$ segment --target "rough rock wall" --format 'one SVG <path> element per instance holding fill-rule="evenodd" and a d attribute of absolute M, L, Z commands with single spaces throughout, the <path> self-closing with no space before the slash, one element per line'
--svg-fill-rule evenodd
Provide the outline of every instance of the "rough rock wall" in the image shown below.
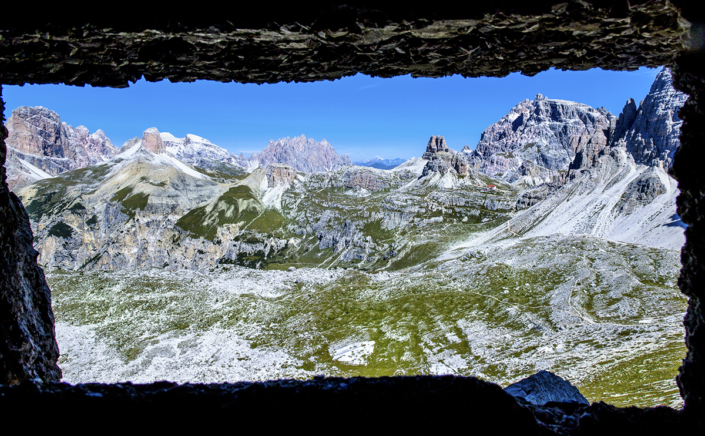
<path fill-rule="evenodd" d="M 636 163 L 648 165 L 660 165 L 666 168 L 671 167 L 675 151 L 679 144 L 680 129 L 682 122 L 678 116 L 678 111 L 687 99 L 687 95 L 674 89 L 672 85 L 673 80 L 670 69 L 664 68 L 657 76 L 648 94 L 640 106 L 631 127 L 624 140 L 628 151 L 634 156 Z M 625 121 L 630 117 L 632 113 L 628 112 Z M 630 111 L 631 106 L 624 109 Z"/>
<path fill-rule="evenodd" d="M 678 283 L 681 290 L 688 298 L 688 310 L 684 320 L 686 335 L 687 355 L 683 361 L 677 381 L 685 402 L 684 410 L 690 416 L 700 420 L 705 427 L 705 199 L 702 194 L 705 183 L 705 174 L 702 170 L 702 164 L 705 160 L 705 89 L 705 49 L 701 49 L 683 53 L 679 58 L 674 68 L 674 87 L 690 96 L 678 115 L 683 122 L 680 140 L 681 144 L 675 154 L 671 173 L 679 182 L 680 195 L 677 200 L 677 210 L 684 223 L 688 224 L 686 231 L 686 242 L 681 252 L 682 267 Z"/>
<path fill-rule="evenodd" d="M 598 153 L 606 147 L 610 129 L 613 125 L 613 116 L 603 108 L 595 109 L 585 104 L 548 98 L 539 93 L 533 101 L 526 99 L 513 108 L 500 120 L 484 130 L 475 150 L 471 155 L 472 165 L 482 172 L 492 176 L 502 176 L 504 180 L 512 182 L 519 178 L 519 168 L 522 163 L 528 161 L 554 172 L 567 170 L 577 154 L 588 148 L 594 153 Z"/>
<path fill-rule="evenodd" d="M 464 151 L 470 148 L 466 145 L 461 154 L 449 148 L 444 137 L 435 135 L 430 138 L 425 152 L 421 158 L 428 160 L 422 172 L 422 176 L 426 176 L 434 172 L 445 174 L 449 172 L 465 176 L 467 176 L 471 171 L 468 159 L 469 154 Z"/>
<path fill-rule="evenodd" d="M 277 24 L 272 15 L 280 12 L 266 3 L 268 21 L 242 14 L 241 20 L 253 20 L 254 31 L 226 15 L 205 22 L 194 19 L 188 26 L 172 18 L 176 15 L 189 16 L 182 10 L 123 21 L 122 28 L 116 25 L 122 17 L 118 14 L 91 15 L 87 21 L 81 13 L 52 15 L 52 9 L 23 14 L 4 13 L 0 17 L 0 63 L 0 84 L 47 83 L 87 84 L 122 87 L 144 75 L 149 80 L 191 81 L 197 79 L 252 82 L 331 79 L 358 72 L 388 77 L 401 74 L 432 77 L 451 74 L 503 76 L 516 70 L 530 75 L 554 66 L 560 69 L 586 69 L 599 66 L 608 69 L 634 69 L 640 66 L 671 65 L 683 47 L 681 38 L 686 28 L 677 13 L 677 6 L 689 11 L 690 22 L 703 21 L 693 5 L 683 0 L 618 2 L 592 1 L 561 3 L 520 1 L 468 3 L 474 11 L 467 20 L 452 20 L 464 14 L 445 14 L 436 21 L 422 18 L 434 15 L 412 14 L 403 17 L 339 8 L 340 14 L 322 15 L 320 24 L 309 19 L 308 24 Z M 703 417 L 705 389 L 705 230 L 705 204 L 700 193 L 705 177 L 700 168 L 704 156 L 705 126 L 705 54 L 702 50 L 680 56 L 675 69 L 675 87 L 691 96 L 679 117 L 684 120 L 680 149 L 675 156 L 673 172 L 680 182 L 679 212 L 689 227 L 683 254 L 683 268 L 679 284 L 684 293 L 690 297 L 690 307 L 685 323 L 689 350 L 679 380 L 687 415 Z M 610 420 L 588 415 L 581 434 L 617 434 L 621 427 L 638 434 L 640 428 L 656 431 L 641 415 L 655 416 L 660 424 L 668 421 L 658 416 L 679 416 L 664 410 L 613 409 Z M 0 255 L 7 256 L 13 246 L 12 221 L 1 230 Z M 17 203 L 0 183 L 0 213 L 6 215 Z M 85 410 L 59 400 L 66 410 L 85 414 Z M 79 388 L 72 400 L 86 399 L 85 391 Z M 10 259 L 22 259 L 28 243 Z M 497 407 L 506 421 L 509 408 L 501 405 Z M 557 413 L 558 419 L 571 419 L 567 410 Z M 21 7 L 38 9 L 31 3 L 14 2 Z M 123 398 L 120 387 L 115 387 L 115 397 Z M 660 434 L 676 433 L 669 425 Z M 5 148 L 0 144 L 0 160 L 4 160 Z M 157 24 L 145 28 L 143 19 Z"/>
<path fill-rule="evenodd" d="M 55 112 L 42 107 L 31 107 L 23 106 L 14 110 L 6 125 L 8 132 L 7 145 L 11 146 L 21 152 L 49 157 L 68 158 L 71 151 L 69 141 L 68 126 L 61 122 L 59 115 Z"/>
<path fill-rule="evenodd" d="M 58 381 L 61 377 L 61 371 L 57 365 L 59 354 L 54 332 L 54 319 L 51 304 L 51 295 L 42 270 L 37 264 L 37 254 L 32 245 L 33 238 L 28 216 L 22 204 L 16 195 L 9 191 L 6 181 L 5 167 L 7 130 L 2 123 L 0 130 L 0 201 L 0 292 L 0 384 L 12 384 L 36 378 L 48 381 Z M 4 123 L 4 105 L 0 90 L 0 122 Z"/>
<path fill-rule="evenodd" d="M 275 187 L 293 182 L 296 177 L 296 173 L 294 169 L 287 165 L 273 164 L 266 167 L 266 174 L 268 182 L 268 187 Z"/>
<path fill-rule="evenodd" d="M 62 121 L 57 113 L 46 108 L 22 106 L 13 110 L 12 115 L 7 121 L 8 137 L 6 141 L 8 152 L 5 164 L 7 172 L 7 180 L 10 190 L 15 191 L 42 178 L 33 171 L 28 171 L 23 161 L 52 176 L 56 176 L 64 172 L 95 164 L 115 155 L 118 150 L 100 129 L 91 134 L 85 126 L 74 127 Z"/>
<path fill-rule="evenodd" d="M 283 138 L 276 141 L 271 141 L 261 152 L 252 154 L 249 159 L 250 164 L 262 167 L 278 163 L 287 165 L 298 171 L 309 172 L 321 172 L 330 171 L 343 166 L 353 165 L 348 155 L 339 155 L 329 142 L 323 139 L 319 142 L 301 135 L 293 138 Z"/>
<path fill-rule="evenodd" d="M 157 128 L 153 127 L 149 128 L 143 132 L 142 142 L 142 146 L 153 153 L 158 154 L 164 153 L 166 150 L 165 146 Z"/>
<path fill-rule="evenodd" d="M 440 77 L 454 74 L 502 77 L 516 70 L 531 75 L 550 68 L 583 70 L 598 66 L 606 69 L 627 70 L 671 64 L 681 46 L 687 26 L 671 1 L 614 1 L 600 0 L 561 2 L 515 0 L 496 2 L 426 2 L 420 7 L 383 2 L 354 0 L 347 2 L 303 2 L 277 5 L 250 3 L 253 13 L 229 13 L 220 6 L 194 8 L 189 2 L 174 2 L 156 14 L 140 14 L 129 8 L 116 8 L 108 14 L 91 14 L 92 8 L 73 8 L 69 15 L 59 4 L 46 8 L 32 7 L 32 3 L 15 2 L 7 7 L 21 10 L 0 15 L 0 84 L 47 83 L 125 87 L 144 76 L 148 80 L 246 82 L 252 83 L 330 80 L 359 73 L 384 77 L 409 74 L 415 77 Z"/>

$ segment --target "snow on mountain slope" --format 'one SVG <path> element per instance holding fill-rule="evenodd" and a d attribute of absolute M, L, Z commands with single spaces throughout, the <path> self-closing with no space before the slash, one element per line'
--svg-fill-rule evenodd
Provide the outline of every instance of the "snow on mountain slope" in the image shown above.
<path fill-rule="evenodd" d="M 232 156 L 224 149 L 212 143 L 208 140 L 192 134 L 188 134 L 183 138 L 177 138 L 167 132 L 160 132 L 160 135 L 166 147 L 166 151 L 170 154 L 178 158 L 186 161 L 203 159 L 205 158 L 224 161 L 225 162 L 234 162 Z"/>
<path fill-rule="evenodd" d="M 685 241 L 684 230 L 686 226 L 681 222 L 676 213 L 677 182 L 665 173 L 661 167 L 651 167 L 636 164 L 630 154 L 622 147 L 611 148 L 610 154 L 602 156 L 597 167 L 581 171 L 573 175 L 573 179 L 539 203 L 519 213 L 505 224 L 472 241 L 469 245 L 475 245 L 501 241 L 509 238 L 546 236 L 554 234 L 573 235 L 585 234 L 610 240 L 676 250 L 683 246 Z"/>
<path fill-rule="evenodd" d="M 53 176 L 45 172 L 23 159 L 19 158 L 19 161 L 25 169 L 29 172 L 28 176 L 32 178 L 36 181 L 37 180 L 45 179 L 53 177 Z"/>
<path fill-rule="evenodd" d="M 6 142 L 8 152 L 6 157 L 7 181 L 10 189 L 15 190 L 44 178 L 53 177 L 70 170 L 81 168 L 104 161 L 115 155 L 118 151 L 100 128 L 92 134 L 85 126 L 74 127 L 62 121 L 57 113 L 41 106 L 33 107 L 21 106 L 13 111 L 6 124 L 8 135 Z"/>
<path fill-rule="evenodd" d="M 420 177 L 426 164 L 428 161 L 422 158 L 415 158 L 410 159 L 394 168 L 391 170 L 396 172 L 409 171 L 417 175 L 417 177 Z"/>

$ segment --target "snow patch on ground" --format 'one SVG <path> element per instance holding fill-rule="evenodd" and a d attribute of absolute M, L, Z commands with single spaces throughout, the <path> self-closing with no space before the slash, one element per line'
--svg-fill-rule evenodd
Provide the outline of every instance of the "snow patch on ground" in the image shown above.
<path fill-rule="evenodd" d="M 358 342 L 344 346 L 335 348 L 333 347 L 330 348 L 330 354 L 333 359 L 350 365 L 364 365 L 367 359 L 372 353 L 374 350 L 375 341 L 367 341 L 363 342 Z"/>
<path fill-rule="evenodd" d="M 54 177 L 33 165 L 23 159 L 19 158 L 20 163 L 28 170 L 30 171 L 30 176 L 36 180 L 46 179 Z"/>

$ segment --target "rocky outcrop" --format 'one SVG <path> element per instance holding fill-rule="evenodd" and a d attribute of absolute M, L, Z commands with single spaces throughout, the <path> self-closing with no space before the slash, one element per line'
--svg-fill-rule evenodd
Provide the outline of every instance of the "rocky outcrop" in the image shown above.
<path fill-rule="evenodd" d="M 115 155 L 118 150 L 101 129 L 91 134 L 85 126 L 74 127 L 62 121 L 57 113 L 43 107 L 31 107 L 23 106 L 14 110 L 7 124 L 9 135 L 7 140 L 8 156 L 6 164 L 10 189 L 14 190 L 47 176 L 56 176 L 66 171 L 85 167 L 102 161 Z"/>
<path fill-rule="evenodd" d="M 422 157 L 424 159 L 430 159 L 433 155 L 437 153 L 446 152 L 450 153 L 452 152 L 448 147 L 445 138 L 442 136 L 437 136 L 433 135 L 430 139 L 427 145 L 426 151 Z"/>
<path fill-rule="evenodd" d="M 665 169 L 671 168 L 675 151 L 680 143 L 679 139 L 682 123 L 677 113 L 683 106 L 688 96 L 674 89 L 671 69 L 663 68 L 657 76 L 647 96 L 641 103 L 629 129 L 623 137 L 619 138 L 620 145 L 625 146 L 638 164 L 661 166 Z M 631 107 L 625 109 L 625 119 L 632 116 Z"/>
<path fill-rule="evenodd" d="M 281 7 L 251 3 L 252 14 L 224 14 L 221 10 L 176 4 L 143 18 L 121 10 L 97 18 L 86 12 L 65 17 L 60 6 L 33 8 L 31 4 L 16 5 L 19 11 L 1 20 L 7 30 L 0 42 L 7 64 L 0 73 L 0 83 L 20 85 L 26 82 L 125 87 L 143 76 L 155 81 L 168 79 L 172 82 L 202 80 L 251 83 L 303 82 L 337 79 L 359 73 L 382 77 L 410 74 L 414 77 L 440 77 L 456 74 L 472 77 L 488 76 L 503 77 L 515 71 L 533 75 L 552 67 L 583 70 L 596 67 L 614 70 L 633 70 L 643 66 L 655 67 L 672 63 L 683 44 L 688 25 L 678 10 L 688 4 L 682 0 L 621 3 L 617 5 L 593 0 L 576 3 L 537 3 L 513 0 L 498 5 L 491 2 L 462 6 L 450 3 L 427 3 L 420 7 L 400 7 L 394 3 L 362 2 L 311 4 Z"/>
<path fill-rule="evenodd" d="M 288 184 L 294 181 L 296 177 L 296 173 L 290 166 L 279 164 L 271 164 L 266 169 L 266 175 L 268 182 L 268 187 L 275 187 Z"/>
<path fill-rule="evenodd" d="M 642 173 L 636 178 L 630 182 L 621 197 L 617 207 L 618 213 L 627 214 L 646 206 L 653 202 L 659 196 L 668 192 L 668 176 L 654 167 L 650 167 L 649 169 Z"/>
<path fill-rule="evenodd" d="M 554 184 L 548 184 L 544 183 L 534 187 L 523 190 L 518 196 L 515 207 L 517 211 L 529 208 L 543 200 L 554 191 L 560 187 L 560 185 Z"/>
<path fill-rule="evenodd" d="M 302 135 L 298 137 L 290 138 L 289 137 L 270 142 L 265 149 L 258 153 L 253 153 L 248 160 L 251 165 L 263 167 L 275 163 L 285 164 L 296 170 L 309 173 L 330 171 L 343 166 L 353 165 L 348 155 L 339 155 L 331 145 L 324 138 L 320 143 Z"/>
<path fill-rule="evenodd" d="M 159 131 L 154 127 L 149 128 L 143 132 L 142 141 L 142 146 L 147 150 L 155 154 L 160 154 L 165 152 L 166 148 L 161 138 Z"/>
<path fill-rule="evenodd" d="M 376 191 L 389 188 L 391 184 L 387 181 L 377 177 L 375 173 L 368 171 L 356 171 L 352 169 L 345 172 L 343 184 L 344 187 L 354 189 L 365 189 L 369 191 Z"/>
<path fill-rule="evenodd" d="M 33 236 L 28 216 L 22 204 L 16 195 L 8 189 L 6 182 L 6 168 L 0 165 L 0 219 L 3 223 L 0 230 L 0 384 L 14 384 L 33 379 L 48 381 L 58 381 L 61 377 L 61 371 L 57 364 L 59 352 L 54 333 L 54 319 L 51 303 L 51 292 L 46 283 L 43 270 L 38 266 L 36 261 L 38 253 L 33 247 Z M 0 124 L 0 164 L 5 164 L 6 153 L 5 140 L 8 131 Z M 45 143 L 28 142 L 27 146 L 33 150 L 40 150 L 30 147 L 45 147 Z M 0 122 L 4 121 L 3 113 L 4 107 L 0 98 Z M 62 132 L 55 123 L 50 123 L 55 132 Z"/>
<path fill-rule="evenodd" d="M 25 153 L 50 157 L 68 157 L 72 151 L 70 147 L 68 127 L 62 123 L 57 113 L 43 107 L 30 107 L 25 106 L 15 109 L 6 124 L 8 131 L 7 145 Z"/>
<path fill-rule="evenodd" d="M 458 153 L 447 146 L 444 136 L 432 136 L 429 141 L 425 152 L 421 158 L 428 161 L 423 170 L 422 176 L 426 176 L 432 173 L 438 173 L 442 175 L 450 172 L 451 173 L 462 175 L 468 175 L 470 171 L 470 167 L 467 158 L 467 153 Z"/>
<path fill-rule="evenodd" d="M 633 125 L 636 118 L 638 109 L 633 98 L 629 98 L 626 103 L 616 122 L 615 130 L 612 136 L 615 141 L 625 137 Z"/>
<path fill-rule="evenodd" d="M 503 118 L 483 131 L 480 141 L 469 157 L 471 166 L 486 174 L 500 177 L 507 182 L 515 182 L 522 177 L 519 169 L 524 162 L 530 162 L 545 169 L 546 181 L 559 177 L 559 172 L 568 170 L 577 153 L 589 148 L 592 153 L 598 153 L 607 146 L 614 116 L 603 108 L 596 109 L 580 103 L 548 98 L 539 93 L 533 101 L 525 100 L 516 106 Z"/>
<path fill-rule="evenodd" d="M 590 404 L 584 396 L 580 393 L 578 389 L 569 382 L 558 376 L 550 372 L 544 370 L 510 385 L 503 389 L 505 392 L 515 397 L 523 399 L 534 405 L 542 406 L 552 402 L 564 403 L 568 402 L 573 403 L 589 405 Z"/>

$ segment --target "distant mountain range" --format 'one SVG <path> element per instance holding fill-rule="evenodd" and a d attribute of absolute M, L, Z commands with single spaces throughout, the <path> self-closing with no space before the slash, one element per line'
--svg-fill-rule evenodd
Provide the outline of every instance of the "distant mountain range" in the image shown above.
<path fill-rule="evenodd" d="M 459 226 L 452 236 L 460 238 L 473 228 L 490 230 L 484 234 L 493 241 L 523 235 L 583 233 L 614 240 L 676 249 L 683 243 L 683 226 L 675 213 L 676 183 L 666 172 L 676 147 L 680 123 L 676 114 L 686 97 L 672 89 L 670 71 L 664 68 L 639 108 L 630 99 L 620 117 L 582 104 L 543 97 L 523 101 L 485 131 L 476 149 L 451 150 L 442 136 L 432 136 L 422 157 L 412 159 L 387 171 L 378 166 L 393 166 L 401 161 L 376 158 L 354 166 L 347 156 L 338 154 L 326 140 L 318 142 L 303 136 L 272 141 L 263 151 L 248 158 L 233 155 L 205 139 L 191 134 L 181 139 L 152 127 L 123 145 L 118 151 L 100 131 L 90 136 L 62 124 L 56 114 L 43 108 L 17 108 L 9 124 L 12 159 L 8 160 L 8 173 L 29 186 L 16 189 L 32 218 L 42 263 L 65 268 L 119 269 L 128 266 L 168 266 L 174 268 L 196 268 L 226 262 L 262 268 L 273 262 L 316 265 L 328 262 L 350 264 L 357 262 L 366 268 L 387 268 L 391 265 L 411 265 L 440 254 L 437 226 Z M 422 257 L 415 251 L 425 244 L 426 248 Z"/>
<path fill-rule="evenodd" d="M 369 167 L 386 170 L 390 170 L 397 167 L 406 161 L 406 160 L 400 158 L 392 159 L 386 159 L 376 156 L 375 158 L 362 161 L 358 162 L 354 162 L 355 165 Z"/>
<path fill-rule="evenodd" d="M 682 356 L 684 302 L 676 287 L 685 227 L 676 213 L 677 182 L 666 173 L 678 146 L 681 123 L 677 113 L 687 97 L 673 89 L 669 69 L 660 71 L 647 97 L 638 106 L 630 98 L 618 118 L 604 109 L 542 96 L 521 102 L 485 131 L 476 149 L 452 150 L 442 135 L 430 136 L 425 153 L 390 170 L 354 165 L 327 142 L 300 137 L 279 139 L 248 159 L 233 155 L 202 137 L 187 135 L 181 139 L 152 127 L 116 149 L 102 133 L 64 125 L 56 114 L 42 108 L 19 108 L 11 119 L 9 174 L 27 186 L 14 187 L 30 218 L 39 263 L 49 271 L 66 374 L 69 382 L 164 379 L 163 370 L 186 381 L 214 381 L 199 375 L 204 357 L 223 364 L 210 374 L 248 380 L 275 367 L 279 378 L 325 373 L 334 375 L 435 373 L 492 377 L 503 385 L 540 366 L 563 373 L 604 395 L 584 380 L 603 379 L 611 387 L 615 365 L 632 364 L 631 356 L 651 353 L 655 368 L 672 367 Z M 634 396 L 663 404 L 663 388 L 673 377 L 660 372 L 645 375 Z M 380 158 L 363 163 L 397 164 Z M 226 352 L 212 344 L 235 344 Z M 625 397 L 615 381 L 614 397 Z"/>
<path fill-rule="evenodd" d="M 328 141 L 324 139 L 319 142 L 303 136 L 273 140 L 259 153 L 253 153 L 248 159 L 242 154 L 237 156 L 201 137 L 191 134 L 178 138 L 167 132 L 160 132 L 155 128 L 147 129 L 141 137 L 135 137 L 127 141 L 119 148 L 113 145 L 101 129 L 92 134 L 83 125 L 75 128 L 62 121 L 57 113 L 46 108 L 22 106 L 14 110 L 6 125 L 9 135 L 6 141 L 8 152 L 6 165 L 9 188 L 16 190 L 39 180 L 54 177 L 66 172 L 106 161 L 134 146 L 144 144 L 146 149 L 156 153 L 167 152 L 187 164 L 232 175 L 242 174 L 276 163 L 288 165 L 296 171 L 311 172 L 325 172 L 353 164 L 347 155 L 339 155 Z"/>

